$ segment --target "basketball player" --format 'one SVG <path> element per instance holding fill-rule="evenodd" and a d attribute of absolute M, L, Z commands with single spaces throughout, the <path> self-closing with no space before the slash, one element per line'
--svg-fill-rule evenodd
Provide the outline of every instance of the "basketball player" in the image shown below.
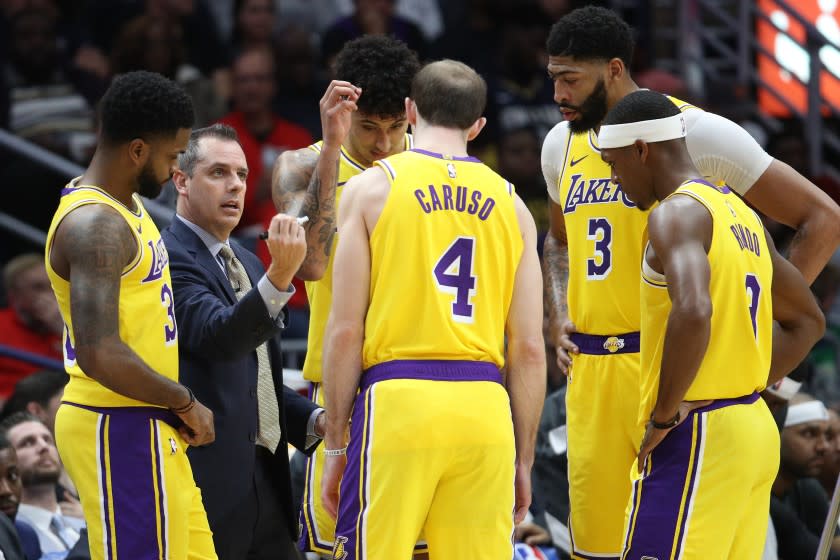
<path fill-rule="evenodd" d="M 541 282 L 534 221 L 510 183 L 467 154 L 466 143 L 475 138 L 485 124 L 486 83 L 469 67 L 446 59 L 426 66 L 415 76 L 405 110 L 415 135 L 415 148 L 376 162 L 375 166 L 349 181 L 341 202 L 339 229 L 342 237 L 336 251 L 333 301 L 327 329 L 323 374 L 327 407 L 326 460 L 322 490 L 325 508 L 338 516 L 334 559 L 394 559 L 407 557 L 422 529 L 432 557 L 511 559 L 513 524 L 522 520 L 530 503 L 530 469 L 533 462 L 536 430 L 544 395 L 546 377 L 542 323 Z M 504 385 L 499 369 L 505 364 L 508 384 Z M 344 438 L 353 412 L 348 446 Z"/>
<path fill-rule="evenodd" d="M 612 179 L 639 210 L 646 211 L 659 202 L 648 215 L 648 239 L 641 260 L 641 419 L 647 425 L 633 473 L 635 479 L 623 559 L 640 560 L 647 558 L 720 559 L 760 558 L 763 548 L 771 488 L 778 468 L 779 437 L 774 420 L 758 392 L 793 369 L 824 333 L 825 320 L 801 273 L 778 254 L 760 219 L 728 186 L 718 187 L 703 179 L 685 145 L 686 118 L 672 100 L 658 93 L 643 89 L 625 96 L 607 115 L 597 135 L 602 159 L 612 168 Z"/>
<path fill-rule="evenodd" d="M 205 512 L 185 452 L 188 445 L 206 445 L 214 440 L 212 412 L 196 401 L 191 391 L 178 383 L 178 343 L 167 253 L 157 229 L 137 194 L 154 198 L 173 173 L 179 153 L 185 149 L 193 121 L 192 100 L 176 84 L 152 72 L 132 72 L 116 78 L 100 103 L 100 142 L 85 175 L 71 181 L 64 190 L 48 233 L 46 267 L 64 320 L 64 362 L 70 378 L 57 414 L 55 430 L 60 455 L 79 492 L 86 521 L 92 558 L 173 559 L 216 558 Z"/>
<path fill-rule="evenodd" d="M 610 107 L 638 88 L 626 70 L 633 52 L 632 30 L 612 11 L 591 6 L 572 11 L 553 26 L 547 44 L 549 56 L 548 72 L 555 85 L 555 100 L 566 118 L 547 135 L 542 152 L 542 165 L 550 197 L 550 229 L 544 248 L 547 291 L 549 296 L 551 342 L 557 346 L 558 365 L 570 375 L 567 393 L 570 524 L 574 558 L 615 558 L 620 553 L 624 511 L 631 491 L 627 476 L 644 428 L 637 423 L 639 375 L 639 334 L 640 322 L 638 277 L 646 215 L 637 211 L 620 186 L 610 183 L 610 168 L 600 159 L 596 130 Z M 790 251 L 791 262 L 812 282 L 840 241 L 840 210 L 829 197 L 784 163 L 772 159 L 739 125 L 675 99 L 671 100 L 685 114 L 687 148 L 696 167 L 711 183 L 724 182 L 769 216 L 799 230 Z"/>
<path fill-rule="evenodd" d="M 306 149 L 285 152 L 278 158 L 273 175 L 273 195 L 278 211 L 311 218 L 306 227 L 308 248 L 307 257 L 296 276 L 305 279 L 311 314 L 304 377 L 312 383 L 310 396 L 322 407 L 324 403 L 321 387 L 324 332 L 332 298 L 332 267 L 335 235 L 336 209 L 347 181 L 371 166 L 375 160 L 404 151 L 411 146 L 404 102 L 409 93 L 411 80 L 420 67 L 416 54 L 399 41 L 383 36 L 367 36 L 348 43 L 337 56 L 335 72 L 339 81 L 332 82 L 321 102 L 324 139 Z M 321 507 L 320 488 L 324 457 L 321 445 L 308 460 L 302 519 L 301 548 L 326 555 L 332 553 L 335 522 Z"/>

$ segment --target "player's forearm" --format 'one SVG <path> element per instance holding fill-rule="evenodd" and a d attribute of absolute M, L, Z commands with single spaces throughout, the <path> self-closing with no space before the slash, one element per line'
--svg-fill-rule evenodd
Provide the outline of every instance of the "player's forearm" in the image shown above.
<path fill-rule="evenodd" d="M 677 306 L 673 307 L 668 319 L 665 336 L 657 398 L 653 411 L 654 417 L 658 422 L 664 422 L 674 417 L 680 404 L 684 399 L 698 372 L 710 340 L 711 324 L 711 304 L 681 307 Z"/>
<path fill-rule="evenodd" d="M 325 143 L 322 147 L 317 164 L 307 187 L 301 215 L 309 216 L 311 222 L 306 226 L 307 248 L 307 255 L 298 272 L 298 276 L 305 280 L 318 280 L 322 278 L 327 268 L 336 230 L 337 217 L 336 206 L 336 193 L 339 165 L 340 147 L 328 147 Z"/>
<path fill-rule="evenodd" d="M 535 443 L 540 418 L 545 397 L 546 371 L 545 344 L 541 337 L 536 336 L 532 338 L 520 340 L 508 339 L 508 373 L 506 382 L 510 400 L 516 446 L 517 462 L 529 467 L 533 464 Z"/>
<path fill-rule="evenodd" d="M 549 334 L 552 344 L 557 345 L 562 323 L 567 317 L 568 313 L 567 304 L 567 290 L 569 274 L 569 264 L 568 247 L 549 232 L 544 241 L 543 256 L 543 270 L 546 301 L 549 311 Z"/>
<path fill-rule="evenodd" d="M 825 330 L 825 319 L 821 311 L 816 314 L 803 315 L 799 321 L 786 323 L 774 322 L 771 365 L 767 384 L 771 385 L 780 380 L 800 364 L 814 345 L 822 336 Z"/>
<path fill-rule="evenodd" d="M 354 401 L 359 385 L 362 361 L 361 357 L 364 329 L 347 325 L 330 325 L 327 334 L 323 362 L 323 381 L 326 415 L 326 431 L 324 440 L 327 449 L 338 449 L 345 446 L 345 440 Z"/>
<path fill-rule="evenodd" d="M 789 246 L 789 260 L 802 274 L 809 284 L 813 283 L 840 244 L 840 210 L 832 201 L 828 200 L 825 206 L 815 207 L 805 222 L 800 225 Z"/>
<path fill-rule="evenodd" d="M 76 349 L 77 363 L 85 374 L 107 388 L 121 395 L 154 405 L 169 408 L 180 408 L 189 403 L 189 394 L 185 387 L 155 372 L 133 351 L 115 336 L 108 340 L 103 340 L 95 347 L 79 345 Z"/>

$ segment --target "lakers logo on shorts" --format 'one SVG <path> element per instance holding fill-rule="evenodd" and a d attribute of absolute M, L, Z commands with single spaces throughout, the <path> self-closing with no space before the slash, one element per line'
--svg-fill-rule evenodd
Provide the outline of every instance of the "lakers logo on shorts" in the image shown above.
<path fill-rule="evenodd" d="M 609 336 L 603 344 L 603 348 L 611 353 L 614 353 L 624 348 L 625 344 L 625 339 L 614 336 Z"/>
<path fill-rule="evenodd" d="M 348 554 L 345 548 L 345 544 L 348 540 L 348 537 L 341 536 L 336 538 L 333 550 L 333 560 L 343 560 L 347 558 Z"/>

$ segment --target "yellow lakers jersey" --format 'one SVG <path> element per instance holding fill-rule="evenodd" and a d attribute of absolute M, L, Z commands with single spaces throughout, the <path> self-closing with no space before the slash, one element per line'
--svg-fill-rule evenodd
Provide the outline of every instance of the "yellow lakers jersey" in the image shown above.
<path fill-rule="evenodd" d="M 611 169 L 601 158 L 595 130 L 584 133 L 570 135 L 557 185 L 567 232 L 574 232 L 568 235 L 569 273 L 567 299 L 569 317 L 579 331 L 586 334 L 607 335 L 639 331 L 640 323 L 638 281 L 638 269 L 642 251 L 642 240 L 647 221 L 647 213 L 637 209 L 635 205 L 611 179 Z M 673 102 L 683 111 L 694 106 L 672 98 Z"/>
<path fill-rule="evenodd" d="M 46 268 L 65 324 L 64 335 L 64 361 L 70 380 L 64 391 L 64 400 L 91 406 L 113 407 L 124 406 L 149 406 L 149 403 L 132 399 L 111 391 L 86 375 L 76 362 L 70 298 L 70 283 L 61 277 L 52 269 L 49 256 L 56 230 L 63 218 L 78 207 L 89 204 L 105 204 L 116 210 L 127 222 L 137 241 L 137 253 L 133 261 L 126 266 L 122 273 L 119 296 L 119 334 L 122 340 L 154 371 L 174 381 L 178 381 L 178 354 L 177 331 L 167 252 L 157 228 L 137 195 L 133 197 L 136 210 L 131 210 L 104 191 L 94 186 L 78 185 L 71 181 L 62 192 L 61 200 L 49 229 L 46 248 Z"/>
<path fill-rule="evenodd" d="M 385 171 L 391 186 L 388 197 L 370 239 L 371 261 L 370 305 L 366 316 L 363 368 L 392 360 L 462 360 L 492 362 L 501 368 L 504 362 L 504 330 L 513 291 L 515 273 L 524 247 L 515 208 L 513 185 L 473 157 L 451 157 L 416 149 L 375 162 Z"/>
<path fill-rule="evenodd" d="M 303 368 L 304 378 L 310 381 L 320 382 L 322 378 L 321 368 L 323 351 L 324 333 L 330 310 L 332 298 L 332 275 L 335 250 L 338 240 L 338 233 L 336 233 L 326 269 L 323 278 L 317 281 L 306 281 L 305 285 L 310 307 L 310 318 L 307 345 L 307 353 Z M 338 208 L 344 184 L 352 177 L 367 169 L 353 158 L 342 145 L 340 156 L 336 193 L 336 209 Z M 409 134 L 405 134 L 405 149 L 410 149 L 414 138 Z M 308 147 L 314 151 L 320 153 L 323 140 Z"/>
<path fill-rule="evenodd" d="M 718 187 L 704 181 L 687 181 L 670 196 L 689 196 L 705 206 L 713 220 L 712 240 L 708 255 L 711 270 L 710 291 L 712 310 L 710 342 L 696 377 L 686 395 L 685 400 L 703 400 L 741 397 L 763 389 L 768 378 L 772 348 L 772 263 L 767 247 L 762 221 L 729 187 Z M 641 287 L 642 317 L 641 361 L 642 365 L 642 398 L 641 417 L 646 419 L 655 404 L 667 321 L 671 308 L 666 278 L 643 263 Z"/>

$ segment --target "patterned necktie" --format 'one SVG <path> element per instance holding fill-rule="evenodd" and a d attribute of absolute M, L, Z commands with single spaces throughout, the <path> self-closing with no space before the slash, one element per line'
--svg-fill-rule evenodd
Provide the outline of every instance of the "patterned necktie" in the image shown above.
<path fill-rule="evenodd" d="M 267 343 L 263 343 L 256 349 L 258 362 L 257 394 L 258 404 L 258 433 L 256 443 L 265 447 L 273 453 L 279 444 L 281 436 L 279 410 L 274 383 L 271 372 Z M 242 265 L 228 245 L 223 245 L 220 254 L 225 261 L 228 277 L 238 300 L 251 290 L 252 286 L 247 274 Z"/>

